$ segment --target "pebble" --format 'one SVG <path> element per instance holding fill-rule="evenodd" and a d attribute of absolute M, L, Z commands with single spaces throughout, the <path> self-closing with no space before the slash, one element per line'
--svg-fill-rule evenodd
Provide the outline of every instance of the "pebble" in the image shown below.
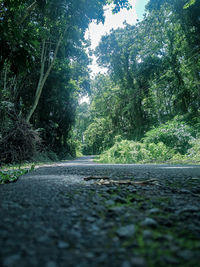
<path fill-rule="evenodd" d="M 38 242 L 41 243 L 48 243 L 49 241 L 49 237 L 46 235 L 41 235 L 43 236 L 39 236 L 37 239 Z"/>
<path fill-rule="evenodd" d="M 105 203 L 105 205 L 110 206 L 114 205 L 115 203 L 115 201 L 110 199 L 111 200 L 107 200 Z"/>
<path fill-rule="evenodd" d="M 148 217 L 146 218 L 145 219 L 141 224 L 143 226 L 155 227 L 158 226 L 158 223 L 156 222 L 157 221 L 151 218 Z"/>
<path fill-rule="evenodd" d="M 188 250 L 183 250 L 178 252 L 178 256 L 184 259 L 185 260 L 191 260 L 192 259 L 194 254 L 193 253 L 192 251 Z"/>
<path fill-rule="evenodd" d="M 122 267 L 131 267 L 132 266 L 130 262 L 128 261 L 124 261 L 121 266 Z"/>
<path fill-rule="evenodd" d="M 126 198 L 121 197 L 117 195 L 115 196 L 114 196 L 111 198 L 115 201 L 113 202 L 117 202 L 123 204 L 127 202 L 125 199 Z"/>
<path fill-rule="evenodd" d="M 158 208 L 153 208 L 149 210 L 148 209 L 148 214 L 155 214 L 160 212 L 160 209 Z"/>
<path fill-rule="evenodd" d="M 132 225 L 121 226 L 123 227 L 118 228 L 116 232 L 119 237 L 129 237 L 135 234 L 135 225 L 131 224 Z"/>
<path fill-rule="evenodd" d="M 6 267 L 11 267 L 15 265 L 21 258 L 20 254 L 15 254 L 11 255 L 5 258 L 3 262 L 3 266 Z"/>
<path fill-rule="evenodd" d="M 154 238 L 153 237 L 152 231 L 148 230 L 144 230 L 143 233 L 143 238 L 147 240 Z"/>
<path fill-rule="evenodd" d="M 59 240 L 61 241 L 58 242 L 58 248 L 62 249 L 69 248 L 70 245 L 68 245 L 70 244 L 64 241 Z"/>
<path fill-rule="evenodd" d="M 125 207 L 123 206 L 113 206 L 115 207 L 111 207 L 110 206 L 109 211 L 116 213 L 123 213 L 125 209 Z"/>
<path fill-rule="evenodd" d="M 133 257 L 131 260 L 131 266 L 138 267 L 146 267 L 147 265 L 145 259 L 141 257 Z"/>
<path fill-rule="evenodd" d="M 57 267 L 59 266 L 55 263 L 57 262 L 51 261 L 47 262 L 47 263 L 45 267 Z"/>

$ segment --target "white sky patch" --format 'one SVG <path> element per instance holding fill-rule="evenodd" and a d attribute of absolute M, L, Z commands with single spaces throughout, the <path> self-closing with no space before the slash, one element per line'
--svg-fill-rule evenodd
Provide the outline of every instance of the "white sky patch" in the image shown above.
<path fill-rule="evenodd" d="M 106 6 L 105 9 L 105 23 L 103 24 L 101 23 L 97 24 L 93 21 L 89 26 L 89 28 L 85 35 L 86 39 L 90 39 L 91 41 L 91 49 L 95 49 L 99 43 L 101 39 L 102 36 L 110 32 L 111 29 L 115 29 L 125 27 L 123 23 L 124 23 L 125 20 L 128 24 L 133 25 L 135 24 L 137 19 L 138 19 L 135 8 L 136 3 L 136 0 L 132 0 L 128 1 L 130 2 L 133 8 L 129 10 L 123 9 L 118 13 L 116 14 L 112 14 L 112 11 L 111 6 Z M 92 57 L 93 61 L 92 65 L 90 67 L 92 71 L 92 75 L 90 76 L 95 76 L 96 74 L 100 72 L 102 73 L 106 73 L 107 69 L 99 67 L 94 56 Z M 137 0 L 137 1 L 141 1 L 142 0 Z"/>
<path fill-rule="evenodd" d="M 123 23 L 124 23 L 125 20 L 127 23 L 132 25 L 136 23 L 137 17 L 138 19 L 135 9 L 135 5 L 136 1 L 130 1 L 131 5 L 132 3 L 133 8 L 129 10 L 124 9 L 120 11 L 120 12 L 116 14 L 112 14 L 111 6 L 106 6 L 105 9 L 105 23 L 103 24 L 101 23 L 97 24 L 94 22 L 89 25 L 89 29 L 86 33 L 86 38 L 89 37 L 91 38 L 91 48 L 94 49 L 98 44 L 102 36 L 109 32 L 112 29 L 116 29 L 120 27 L 124 27 Z"/>
<path fill-rule="evenodd" d="M 85 102 L 89 104 L 89 97 L 87 96 L 83 96 L 85 97 L 81 97 L 79 101 L 79 104 L 81 104 Z"/>

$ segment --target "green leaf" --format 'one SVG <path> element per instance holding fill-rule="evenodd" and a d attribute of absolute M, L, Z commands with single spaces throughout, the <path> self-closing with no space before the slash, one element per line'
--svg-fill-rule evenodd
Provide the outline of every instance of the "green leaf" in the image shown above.
<path fill-rule="evenodd" d="M 186 9 L 190 7 L 190 6 L 195 4 L 196 0 L 191 0 L 185 4 L 183 8 Z"/>

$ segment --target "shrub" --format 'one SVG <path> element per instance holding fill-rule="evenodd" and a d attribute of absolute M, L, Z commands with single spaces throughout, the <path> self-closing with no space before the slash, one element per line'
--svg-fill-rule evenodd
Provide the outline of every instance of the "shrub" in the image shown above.
<path fill-rule="evenodd" d="M 30 160 L 34 155 L 41 141 L 38 133 L 32 129 L 30 125 L 24 120 L 21 118 L 16 117 L 11 120 L 10 119 L 9 127 L 4 129 L 1 133 L 0 140 L 0 162 L 3 163 L 18 163 L 26 160 Z"/>
<path fill-rule="evenodd" d="M 169 148 L 161 142 L 157 144 L 152 143 L 148 144 L 144 144 L 139 142 L 130 141 L 126 140 L 123 140 L 115 143 L 114 146 L 100 155 L 99 160 L 100 162 L 109 163 L 139 163 L 157 161 L 165 161 L 170 159 L 174 156 L 175 152 L 174 150 Z"/>
<path fill-rule="evenodd" d="M 191 159 L 195 161 L 199 161 L 200 163 L 200 138 L 196 139 L 190 142 L 191 146 L 192 146 L 187 152 L 186 157 Z"/>
<path fill-rule="evenodd" d="M 100 155 L 99 161 L 101 162 L 108 163 L 135 163 L 147 160 L 149 157 L 149 151 L 147 150 L 146 149 L 144 144 L 137 142 L 125 140 L 118 142 L 115 143 L 114 146 L 109 149 Z"/>
<path fill-rule="evenodd" d="M 164 143 L 160 142 L 156 144 L 154 143 L 146 144 L 145 146 L 146 148 L 149 152 L 149 160 L 165 161 L 171 159 L 175 154 L 175 150 L 172 149 L 166 146 Z"/>
<path fill-rule="evenodd" d="M 192 128 L 182 121 L 180 121 L 179 117 L 175 117 L 174 119 L 158 127 L 151 130 L 146 133 L 144 138 L 143 139 L 144 144 L 148 144 L 152 143 L 157 144 L 161 142 L 168 147 L 174 150 L 176 153 L 185 154 L 187 151 L 191 146 L 190 142 L 194 139 L 193 137 L 194 133 Z"/>

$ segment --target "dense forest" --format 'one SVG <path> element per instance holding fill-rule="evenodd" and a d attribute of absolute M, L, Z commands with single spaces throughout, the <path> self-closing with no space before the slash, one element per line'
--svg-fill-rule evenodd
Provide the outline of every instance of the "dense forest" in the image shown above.
<path fill-rule="evenodd" d="M 35 1 L 21 0 L 0 0 L 0 120 L 0 163 L 6 163 L 17 162 L 42 157 L 47 157 L 53 160 L 65 158 L 70 155 L 75 156 L 77 151 L 86 154 L 99 154 L 103 152 L 104 162 L 110 162 L 111 158 L 118 157 L 120 162 L 137 162 L 141 160 L 157 159 L 166 160 L 177 157 L 181 158 L 185 155 L 193 155 L 193 159 L 200 160 L 200 24 L 200 2 L 193 0 L 149 0 L 143 20 L 132 26 L 127 24 L 122 28 L 117 29 L 102 37 L 101 42 L 94 52 L 99 65 L 108 69 L 106 74 L 98 74 L 94 79 L 90 78 L 89 64 L 91 60 L 87 52 L 91 42 L 85 39 L 85 33 L 91 21 L 104 22 L 104 7 L 109 1 L 113 6 L 113 12 L 117 12 L 122 8 L 130 8 L 128 1 L 116 0 L 112 1 L 84 0 L 39 0 Z M 79 105 L 80 96 L 89 95 L 90 103 L 83 103 Z"/>
<path fill-rule="evenodd" d="M 150 0 L 146 7 L 146 13 L 143 20 L 135 25 L 126 25 L 102 37 L 101 41 L 95 52 L 100 66 L 108 68 L 107 74 L 98 74 L 91 83 L 91 91 L 90 104 L 83 103 L 79 108 L 78 131 L 79 138 L 84 139 L 84 153 L 98 154 L 110 148 L 101 158 L 105 162 L 137 162 L 141 160 L 148 160 L 159 159 L 165 161 L 172 158 L 181 158 L 187 154 L 199 160 L 200 144 L 199 140 L 200 122 L 200 15 L 200 1 L 168 0 Z"/>
<path fill-rule="evenodd" d="M 94 20 L 98 23 L 104 21 L 104 13 L 103 8 L 107 4 L 106 0 L 99 1 L 95 0 L 14 0 L 0 0 L 0 7 L 0 120 L 0 162 L 5 163 L 16 162 L 30 159 L 39 152 L 39 156 L 46 153 L 53 158 L 64 157 L 68 154 L 75 155 L 75 146 L 71 131 L 72 126 L 75 120 L 75 113 L 80 95 L 88 93 L 90 86 L 89 71 L 88 67 L 90 60 L 86 52 L 89 45 L 84 36 L 90 22 Z M 130 8 L 127 0 L 119 1 L 107 1 L 113 4 L 113 12 L 117 12 L 122 8 Z"/>

